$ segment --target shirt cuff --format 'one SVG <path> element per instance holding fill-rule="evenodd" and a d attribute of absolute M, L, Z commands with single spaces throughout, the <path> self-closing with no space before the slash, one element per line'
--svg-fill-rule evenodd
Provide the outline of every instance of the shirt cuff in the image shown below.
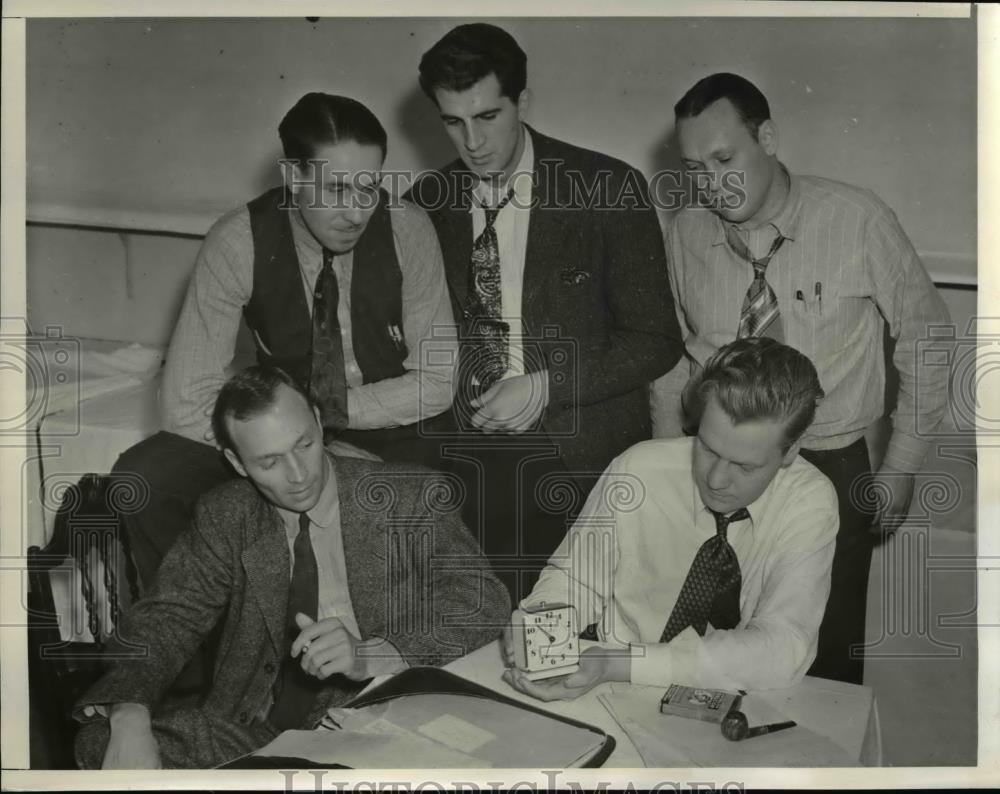
<path fill-rule="evenodd" d="M 658 687 L 668 687 L 673 681 L 673 652 L 669 644 L 657 643 L 635 644 L 630 646 L 631 652 L 630 683 L 638 685 Z"/>
<path fill-rule="evenodd" d="M 922 440 L 898 431 L 894 431 L 890 438 L 886 454 L 882 463 L 882 468 L 887 468 L 906 473 L 917 473 L 921 468 L 926 457 L 930 445 L 928 441 Z"/>

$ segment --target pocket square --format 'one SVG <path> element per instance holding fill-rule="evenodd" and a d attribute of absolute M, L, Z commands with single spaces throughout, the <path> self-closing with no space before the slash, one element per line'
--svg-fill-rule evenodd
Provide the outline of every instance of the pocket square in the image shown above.
<path fill-rule="evenodd" d="M 587 281 L 591 278 L 591 274 L 588 271 L 575 269 L 568 269 L 561 272 L 560 277 L 563 282 L 568 285 L 578 285 Z"/>

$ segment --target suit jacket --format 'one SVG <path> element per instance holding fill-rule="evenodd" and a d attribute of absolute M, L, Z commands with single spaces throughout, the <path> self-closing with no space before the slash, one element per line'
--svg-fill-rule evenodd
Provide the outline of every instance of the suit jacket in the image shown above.
<path fill-rule="evenodd" d="M 198 501 L 194 523 L 167 553 L 151 591 L 125 615 L 118 637 L 109 649 L 113 667 L 79 700 L 73 713 L 82 720 L 86 705 L 131 702 L 147 705 L 153 713 L 169 686 L 217 621 L 224 618 L 212 686 L 203 706 L 238 724 L 249 724 L 269 701 L 285 653 L 284 634 L 291 564 L 285 530 L 277 510 L 245 479 L 221 484 Z M 378 636 L 390 640 L 410 665 L 443 664 L 493 640 L 510 617 L 507 590 L 497 581 L 442 485 L 441 475 L 414 472 L 414 467 L 334 457 L 349 589 L 362 639 Z M 321 690 L 309 719 L 317 719 L 329 706 L 345 700 L 358 687 L 337 674 Z M 138 649 L 142 658 L 123 658 Z"/>
<path fill-rule="evenodd" d="M 616 454 L 651 435 L 648 384 L 673 367 L 682 355 L 683 347 L 668 280 L 662 232 L 642 173 L 619 160 L 549 138 L 529 128 L 534 148 L 534 184 L 523 279 L 522 315 L 526 334 L 539 340 L 541 360 L 525 361 L 528 372 L 548 368 L 550 400 L 540 429 L 560 445 L 561 454 L 570 471 L 601 472 Z M 440 239 L 455 317 L 462 318 L 469 291 L 469 270 L 472 248 L 471 190 L 477 181 L 459 159 L 415 182 L 407 197 L 427 210 Z"/>

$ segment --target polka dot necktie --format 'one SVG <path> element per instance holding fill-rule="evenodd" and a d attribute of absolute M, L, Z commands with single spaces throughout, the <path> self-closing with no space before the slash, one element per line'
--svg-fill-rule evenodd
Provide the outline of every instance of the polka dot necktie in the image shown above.
<path fill-rule="evenodd" d="M 295 615 L 301 612 L 316 621 L 318 608 L 318 568 L 309 533 L 310 520 L 306 512 L 299 515 L 299 530 L 293 544 L 293 563 L 286 620 L 284 655 L 278 680 L 275 701 L 268 719 L 276 727 L 283 730 L 301 728 L 312 706 L 322 682 L 301 669 L 301 656 L 290 657 L 291 645 L 300 632 L 295 620 Z"/>
<path fill-rule="evenodd" d="M 338 318 L 339 290 L 336 276 L 332 267 L 334 252 L 324 248 L 322 270 L 317 278 L 313 299 L 311 369 L 309 386 L 320 409 L 321 421 L 325 430 L 340 431 L 348 426 L 347 388 L 342 336 Z"/>
<path fill-rule="evenodd" d="M 502 377 L 509 367 L 509 324 L 503 321 L 500 260 L 495 223 L 500 212 L 511 200 L 513 193 L 512 189 L 495 208 L 484 208 L 485 226 L 482 233 L 474 240 L 470 266 L 470 283 L 469 298 L 464 311 L 466 346 L 463 364 L 463 381 L 469 384 L 475 393 L 485 391 Z"/>
<path fill-rule="evenodd" d="M 709 621 L 715 629 L 730 629 L 739 624 L 739 600 L 742 580 L 737 556 L 727 539 L 727 528 L 730 523 L 749 519 L 747 508 L 741 508 L 728 516 L 711 510 L 716 522 L 717 533 L 702 544 L 695 557 L 659 642 L 668 642 L 690 625 L 703 637 Z"/>
<path fill-rule="evenodd" d="M 754 257 L 732 224 L 724 224 L 728 243 L 734 252 L 752 266 L 754 275 L 743 302 L 737 338 L 764 336 L 784 342 L 783 329 L 776 295 L 765 277 L 766 269 L 772 258 L 787 238 L 778 233 L 767 254 L 760 259 Z"/>

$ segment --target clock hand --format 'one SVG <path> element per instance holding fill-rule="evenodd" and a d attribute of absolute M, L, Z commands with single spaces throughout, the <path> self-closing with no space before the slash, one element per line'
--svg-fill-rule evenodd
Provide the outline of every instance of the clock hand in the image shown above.
<path fill-rule="evenodd" d="M 547 632 L 539 626 L 536 627 L 547 637 L 550 644 L 555 642 L 555 636 Z"/>

